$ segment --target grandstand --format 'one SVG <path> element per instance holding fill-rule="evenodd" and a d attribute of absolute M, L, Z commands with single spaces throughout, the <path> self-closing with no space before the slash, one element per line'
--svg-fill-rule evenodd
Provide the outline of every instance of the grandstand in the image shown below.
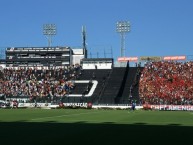
<path fill-rule="evenodd" d="M 6 59 L 0 64 L 3 66 L 1 72 L 1 81 L 0 85 L 2 98 L 6 98 L 8 100 L 24 100 L 28 102 L 38 101 L 41 102 L 49 102 L 56 103 L 61 101 L 63 102 L 70 103 L 91 102 L 94 104 L 128 104 L 131 94 L 128 88 L 133 84 L 138 68 L 130 68 L 128 62 L 124 63 L 121 67 L 115 67 L 113 58 L 89 58 L 85 57 L 84 50 L 78 49 L 72 49 L 69 47 L 51 47 L 53 48 L 45 47 L 12 47 L 6 49 Z M 136 91 L 132 92 L 136 100 L 139 101 L 139 94 L 137 89 Z M 137 87 L 138 85 L 133 85 L 133 87 Z"/>
<path fill-rule="evenodd" d="M 62 67 L 65 65 L 70 65 L 75 64 L 78 62 L 80 62 L 80 59 L 84 58 L 86 54 L 86 50 L 82 49 L 73 49 L 69 47 L 62 47 L 56 46 L 58 47 L 8 47 L 6 50 L 6 60 L 5 58 L 6 63 L 6 67 L 47 67 L 45 68 L 52 67 Z"/>
<path fill-rule="evenodd" d="M 193 66 L 192 62 L 185 62 L 185 56 L 165 57 L 141 57 L 139 62 L 137 57 L 131 58 L 118 58 L 119 63 L 115 63 L 113 58 L 89 58 L 85 57 L 84 50 L 80 49 L 74 50 L 69 47 L 55 47 L 51 48 L 45 47 L 40 48 L 30 47 L 29 48 L 21 47 L 19 48 L 7 48 L 6 53 L 6 59 L 1 61 L 0 82 L 0 93 L 1 99 L 23 101 L 28 102 L 57 103 L 61 102 L 66 103 L 86 103 L 90 102 L 96 105 L 128 105 L 134 101 L 139 105 L 145 104 L 160 105 L 193 105 L 193 89 L 192 74 Z M 141 61 L 145 61 L 145 66 L 141 66 Z M 130 62 L 135 62 L 133 67 Z"/>
<path fill-rule="evenodd" d="M 193 80 L 192 82 L 193 77 L 192 72 L 193 68 L 193 64 L 191 61 L 187 62 L 166 61 L 164 62 L 158 61 L 160 62 L 153 62 L 146 64 L 142 72 L 141 78 L 140 81 L 140 90 L 139 90 L 141 98 L 143 103 L 147 102 L 150 104 L 161 105 L 159 104 L 174 105 L 192 105 L 193 103 Z"/>

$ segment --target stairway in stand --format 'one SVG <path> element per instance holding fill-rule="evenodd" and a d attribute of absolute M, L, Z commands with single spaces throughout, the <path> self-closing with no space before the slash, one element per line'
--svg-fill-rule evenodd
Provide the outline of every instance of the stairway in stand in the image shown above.
<path fill-rule="evenodd" d="M 118 94 L 121 87 L 121 86 L 124 76 L 126 69 L 125 67 L 121 67 L 119 68 L 113 68 L 112 72 L 111 73 L 108 81 L 107 84 L 105 84 L 104 92 L 101 95 L 101 97 L 99 101 L 100 104 L 114 104 L 116 100 L 116 98 Z"/>
<path fill-rule="evenodd" d="M 126 75 L 127 75 L 126 80 L 126 84 L 125 82 L 124 88 L 121 95 L 121 103 L 125 103 L 123 104 L 128 103 L 129 103 L 129 98 L 131 94 L 130 95 L 131 91 L 131 87 L 134 81 L 135 76 L 137 71 L 137 68 L 135 67 L 130 67 Z"/>

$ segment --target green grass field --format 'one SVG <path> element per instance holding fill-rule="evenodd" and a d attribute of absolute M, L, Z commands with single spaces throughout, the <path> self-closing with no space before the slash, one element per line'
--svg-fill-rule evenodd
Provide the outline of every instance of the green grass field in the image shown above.
<path fill-rule="evenodd" d="M 193 144 L 192 135 L 193 137 L 193 112 L 183 111 L 143 111 L 141 110 L 132 112 L 127 110 L 98 110 L 76 109 L 55 109 L 51 110 L 35 109 L 0 109 L 0 144 L 3 145 L 13 144 L 24 145 L 36 145 L 75 144 L 87 144 L 91 145 L 96 144 L 122 145 L 127 144 L 145 144 L 149 143 L 154 144 L 164 144 L 168 143 L 177 144 Z"/>

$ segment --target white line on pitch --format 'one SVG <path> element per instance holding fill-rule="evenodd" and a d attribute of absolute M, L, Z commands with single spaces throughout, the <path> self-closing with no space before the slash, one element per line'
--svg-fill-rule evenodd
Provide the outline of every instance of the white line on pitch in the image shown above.
<path fill-rule="evenodd" d="M 97 112 L 87 112 L 89 113 L 84 113 L 72 114 L 68 114 L 56 116 L 45 117 L 32 119 L 30 120 L 40 120 L 44 119 L 57 118 L 68 116 L 72 116 L 81 115 L 88 114 L 99 113 Z"/>

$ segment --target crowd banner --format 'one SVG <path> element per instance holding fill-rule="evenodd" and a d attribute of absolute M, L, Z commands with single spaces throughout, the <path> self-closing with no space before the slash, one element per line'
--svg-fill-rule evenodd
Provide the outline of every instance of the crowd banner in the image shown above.
<path fill-rule="evenodd" d="M 151 109 L 160 110 L 169 110 L 173 111 L 171 110 L 176 111 L 182 111 L 180 110 L 187 111 L 193 111 L 193 105 L 150 105 Z"/>
<path fill-rule="evenodd" d="M 118 60 L 120 62 L 128 62 L 126 61 L 133 62 L 137 62 L 138 61 L 138 57 L 119 57 Z"/>
<path fill-rule="evenodd" d="M 169 61 L 170 60 L 186 60 L 186 56 L 166 56 L 162 58 L 164 59 L 163 60 Z"/>
<path fill-rule="evenodd" d="M 140 61 L 161 61 L 163 59 L 161 57 L 153 56 L 141 56 L 140 59 Z"/>

